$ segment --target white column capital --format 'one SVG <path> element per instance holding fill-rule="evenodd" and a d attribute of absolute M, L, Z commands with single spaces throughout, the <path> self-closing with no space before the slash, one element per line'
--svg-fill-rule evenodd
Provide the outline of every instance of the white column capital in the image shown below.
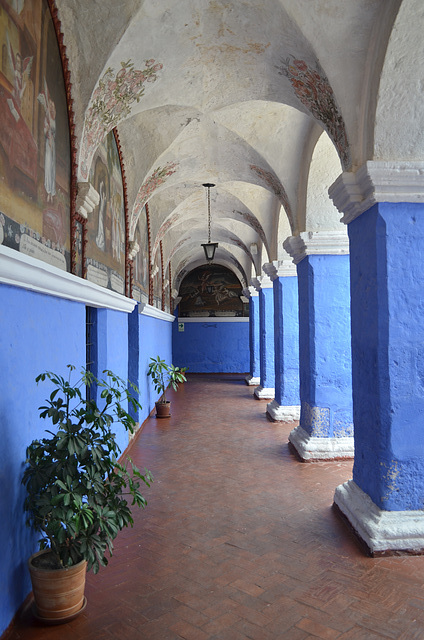
<path fill-rule="evenodd" d="M 296 266 L 293 261 L 289 260 L 282 260 L 280 261 L 274 261 L 271 263 L 264 264 L 263 268 L 265 272 L 271 279 L 273 281 L 280 277 L 297 276 Z"/>
<path fill-rule="evenodd" d="M 347 224 L 379 202 L 387 202 L 394 203 L 403 202 L 420 203 L 424 202 L 424 161 L 418 161 L 410 162 L 406 161 L 368 161 L 355 172 L 343 172 L 329 188 L 329 195 L 337 209 L 344 215 L 341 221 Z"/>
<path fill-rule="evenodd" d="M 140 248 L 139 244 L 135 241 L 134 240 L 129 242 L 129 252 L 128 256 L 129 260 L 133 260 L 137 254 L 139 252 Z"/>
<path fill-rule="evenodd" d="M 251 283 L 258 293 L 261 289 L 272 288 L 273 288 L 273 283 L 271 279 L 270 279 L 268 275 L 264 275 L 253 278 L 252 277 Z"/>
<path fill-rule="evenodd" d="M 296 236 L 291 236 L 286 239 L 283 244 L 284 248 L 293 259 L 295 265 L 309 255 L 345 255 L 349 254 L 349 241 L 346 228 L 339 230 L 311 232 L 313 231 L 303 232 Z"/>
<path fill-rule="evenodd" d="M 242 290 L 243 294 L 246 298 L 256 297 L 259 295 L 258 292 L 254 286 L 249 286 L 245 288 Z"/>
<path fill-rule="evenodd" d="M 99 203 L 100 199 L 100 195 L 92 185 L 88 182 L 78 182 L 78 191 L 76 201 L 76 210 L 83 218 L 87 219 L 89 212 L 90 214 Z"/>

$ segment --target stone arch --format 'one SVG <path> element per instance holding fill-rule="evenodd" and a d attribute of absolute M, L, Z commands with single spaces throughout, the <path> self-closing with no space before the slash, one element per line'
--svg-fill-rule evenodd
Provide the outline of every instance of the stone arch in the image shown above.
<path fill-rule="evenodd" d="M 340 214 L 338 210 L 334 205 L 328 194 L 328 189 L 340 174 L 342 170 L 340 159 L 334 145 L 325 131 L 323 131 L 316 144 L 313 152 L 310 164 L 306 194 L 306 201 L 304 227 L 301 231 L 316 231 L 340 229 Z"/>
<path fill-rule="evenodd" d="M 424 112 L 422 108 L 422 79 L 424 72 L 424 44 L 422 36 L 422 27 L 424 19 L 424 4 L 419 0 L 403 0 L 395 19 L 388 43 L 380 80 L 373 130 L 373 160 L 394 160 L 415 161 L 424 158 Z"/>

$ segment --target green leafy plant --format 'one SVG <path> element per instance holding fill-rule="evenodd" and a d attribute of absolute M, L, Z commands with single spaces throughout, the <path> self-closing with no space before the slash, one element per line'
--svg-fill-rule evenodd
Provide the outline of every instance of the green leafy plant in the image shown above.
<path fill-rule="evenodd" d="M 133 525 L 131 506 L 144 508 L 147 503 L 140 490 L 142 482 L 149 487 L 153 477 L 147 469 L 143 475 L 128 457 L 124 464 L 117 462 L 120 451 L 112 426 L 118 422 L 129 432 L 133 432 L 135 423 L 125 407 L 141 408 L 126 382 L 110 371 L 103 371 L 107 379 L 99 380 L 84 369 L 76 384 L 71 384 L 73 365 L 67 365 L 70 370 L 68 379 L 51 372 L 41 373 L 35 382 L 49 380 L 55 387 L 45 405 L 39 408 L 41 418 L 50 419 L 55 430 L 45 430 L 49 437 L 34 440 L 27 448 L 27 464 L 22 481 L 26 488 L 25 509 L 27 513 L 27 524 L 42 534 L 39 549 L 51 548 L 57 568 L 71 566 L 87 559 L 87 569 L 97 573 L 100 565 L 105 566 L 108 562 L 106 554 L 112 555 L 114 539 L 122 528 Z M 94 383 L 101 389 L 102 407 L 87 397 L 85 389 Z M 138 391 L 134 385 L 130 385 L 134 391 Z"/>
<path fill-rule="evenodd" d="M 166 390 L 171 386 L 176 391 L 179 385 L 187 380 L 184 374 L 187 370 L 187 367 L 183 368 L 176 367 L 172 364 L 168 364 L 158 356 L 157 358 L 150 358 L 148 374 L 152 379 L 156 392 L 161 394 L 158 403 L 167 403 Z"/>

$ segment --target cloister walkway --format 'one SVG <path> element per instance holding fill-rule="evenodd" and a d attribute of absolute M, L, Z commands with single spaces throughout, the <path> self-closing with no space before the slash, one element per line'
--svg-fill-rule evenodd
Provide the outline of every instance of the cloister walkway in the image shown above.
<path fill-rule="evenodd" d="M 129 451 L 137 465 L 150 468 L 156 480 L 146 492 L 148 508 L 135 514 L 135 528 L 124 531 L 116 541 L 116 551 L 108 567 L 88 577 L 86 609 L 77 619 L 59 628 L 38 625 L 28 608 L 13 628 L 7 640 L 219 640 L 301 640 L 314 637 L 325 640 L 424 639 L 424 557 L 394 557 L 373 559 L 366 557 L 331 509 L 334 488 L 351 477 L 351 462 L 302 464 L 288 451 L 289 425 L 269 422 L 265 416 L 266 402 L 256 400 L 240 375 L 191 375 L 187 384 L 172 396 L 172 417 L 168 420 L 149 419 Z"/>

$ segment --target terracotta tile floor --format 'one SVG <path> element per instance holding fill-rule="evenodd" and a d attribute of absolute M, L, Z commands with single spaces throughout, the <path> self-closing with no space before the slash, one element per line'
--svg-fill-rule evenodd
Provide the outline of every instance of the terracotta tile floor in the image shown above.
<path fill-rule="evenodd" d="M 137 464 L 151 468 L 156 480 L 148 492 L 148 509 L 136 514 L 136 525 L 117 538 L 116 552 L 109 565 L 96 576 L 88 574 L 87 609 L 75 620 L 59 627 L 42 627 L 26 611 L 7 639 L 118 640 L 220 640 L 301 640 L 311 637 L 325 640 L 424 639 L 424 557 L 366 558 L 331 509 L 334 488 L 351 476 L 351 462 L 302 464 L 289 452 L 287 441 L 290 426 L 268 422 L 265 417 L 266 402 L 252 398 L 253 390 L 245 385 L 241 376 L 192 376 L 182 390 L 173 396 L 171 420 L 150 419 L 130 451 Z"/>

